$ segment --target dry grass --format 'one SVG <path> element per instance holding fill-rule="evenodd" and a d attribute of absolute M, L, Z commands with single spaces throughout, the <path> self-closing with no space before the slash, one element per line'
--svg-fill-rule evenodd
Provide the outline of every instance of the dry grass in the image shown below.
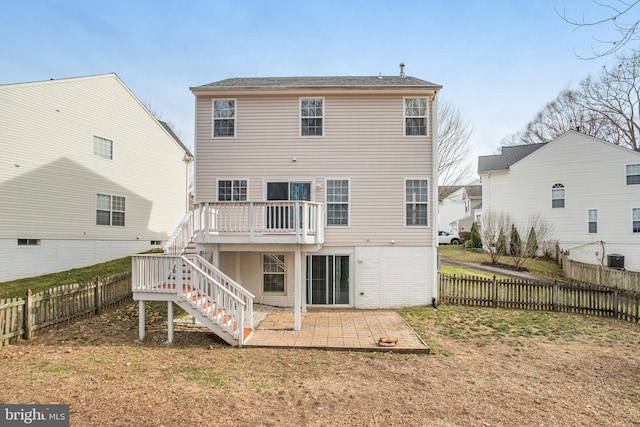
<path fill-rule="evenodd" d="M 127 426 L 230 425 L 289 425 L 340 426 L 417 425 L 438 426 L 485 425 L 498 426 L 531 425 L 573 426 L 578 425 L 640 425 L 640 327 L 608 319 L 550 313 L 447 307 L 438 312 L 428 309 L 406 310 L 403 314 L 436 350 L 432 356 L 302 350 L 236 349 L 225 346 L 210 334 L 177 330 L 175 345 L 165 345 L 164 304 L 148 304 L 148 340 L 137 342 L 137 306 L 133 303 L 110 312 L 45 332 L 31 341 L 0 349 L 0 401 L 7 403 L 71 403 L 71 424 L 80 426 L 109 425 Z"/>

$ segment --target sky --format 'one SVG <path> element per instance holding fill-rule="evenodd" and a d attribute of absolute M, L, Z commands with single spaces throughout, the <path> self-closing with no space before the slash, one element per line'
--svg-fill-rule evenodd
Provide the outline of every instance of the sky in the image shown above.
<path fill-rule="evenodd" d="M 589 74 L 597 75 L 604 65 L 610 65 L 616 58 L 586 59 L 597 40 L 611 37 L 598 28 L 574 28 L 561 19 L 560 12 L 578 20 L 602 16 L 607 11 L 590 0 L 323 0 L 318 2 L 273 0 L 111 0 L 107 2 L 80 0 L 0 0 L 0 84 L 67 78 L 115 72 L 142 102 L 172 126 L 186 146 L 194 148 L 194 97 L 189 88 L 232 77 L 333 76 L 399 75 L 399 63 L 406 63 L 406 74 L 442 85 L 441 99 L 460 108 L 472 128 L 470 166 L 475 171 L 478 155 L 496 154 L 503 138 L 521 129 L 546 103 L 554 99 L 562 89 L 576 85 Z"/>

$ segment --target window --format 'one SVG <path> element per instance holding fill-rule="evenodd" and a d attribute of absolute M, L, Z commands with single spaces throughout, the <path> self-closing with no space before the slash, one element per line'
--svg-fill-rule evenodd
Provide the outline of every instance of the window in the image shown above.
<path fill-rule="evenodd" d="M 557 183 L 552 186 L 552 208 L 565 208 L 565 193 L 564 184 Z"/>
<path fill-rule="evenodd" d="M 626 165 L 626 184 L 629 185 L 636 184 L 640 184 L 640 164 L 633 164 L 631 165 Z"/>
<path fill-rule="evenodd" d="M 263 254 L 263 288 L 264 292 L 276 292 L 283 293 L 285 290 L 285 254 Z"/>
<path fill-rule="evenodd" d="M 596 234 L 598 231 L 598 213 L 597 209 L 589 209 L 588 212 L 588 232 L 591 234 Z"/>
<path fill-rule="evenodd" d="M 349 226 L 349 180 L 345 179 L 328 179 L 326 182 L 326 198 L 327 220 L 327 226 Z"/>
<path fill-rule="evenodd" d="M 236 115 L 235 108 L 235 100 L 213 100 L 213 138 L 230 137 L 235 137 L 235 119 Z"/>
<path fill-rule="evenodd" d="M 125 226 L 125 198 L 120 196 L 114 196 L 102 194 L 97 194 L 96 207 L 96 224 L 100 225 L 121 226 Z"/>
<path fill-rule="evenodd" d="M 405 131 L 405 136 L 427 136 L 428 98 L 404 98 L 404 105 Z"/>
<path fill-rule="evenodd" d="M 152 240 L 151 242 L 150 240 L 150 245 L 158 246 L 162 245 L 162 241 L 160 240 Z"/>
<path fill-rule="evenodd" d="M 300 101 L 300 114 L 301 118 L 300 131 L 301 136 L 323 136 L 323 116 L 324 118 L 323 98 L 302 98 Z"/>
<path fill-rule="evenodd" d="M 425 179 L 405 179 L 405 222 L 406 226 L 428 226 L 428 181 Z"/>
<path fill-rule="evenodd" d="M 39 246 L 40 244 L 40 239 L 17 239 L 17 245 L 20 246 Z"/>
<path fill-rule="evenodd" d="M 218 201 L 247 201 L 247 180 L 218 180 Z"/>
<path fill-rule="evenodd" d="M 97 136 L 93 136 L 93 156 L 100 157 L 106 159 L 113 159 L 113 141 L 103 138 Z"/>
<path fill-rule="evenodd" d="M 633 208 L 632 211 L 632 227 L 633 233 L 640 233 L 640 208 Z"/>

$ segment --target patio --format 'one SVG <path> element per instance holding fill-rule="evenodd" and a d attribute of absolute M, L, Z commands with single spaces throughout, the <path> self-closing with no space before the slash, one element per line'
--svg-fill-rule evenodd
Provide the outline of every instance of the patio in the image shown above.
<path fill-rule="evenodd" d="M 390 351 L 400 353 L 414 353 L 429 354 L 429 348 L 403 319 L 395 311 L 365 310 L 310 310 L 302 315 L 301 329 L 298 333 L 293 330 L 294 324 L 294 314 L 290 312 L 270 312 L 257 326 L 252 337 L 245 343 L 243 347 L 311 348 L 316 349 L 362 351 Z M 397 338 L 397 344 L 389 347 L 378 346 L 379 338 Z"/>

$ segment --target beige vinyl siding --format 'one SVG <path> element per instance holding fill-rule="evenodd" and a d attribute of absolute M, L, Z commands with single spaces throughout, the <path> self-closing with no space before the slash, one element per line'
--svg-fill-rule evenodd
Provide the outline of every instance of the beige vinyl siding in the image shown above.
<path fill-rule="evenodd" d="M 240 177 L 249 179 L 249 201 L 263 201 L 264 178 L 292 180 L 314 178 L 313 196 L 315 201 L 325 202 L 325 178 L 338 177 L 349 178 L 351 187 L 351 219 L 349 228 L 328 227 L 325 231 L 325 243 L 337 246 L 358 244 L 376 246 L 395 240 L 398 245 L 421 246 L 432 244 L 431 228 L 404 227 L 404 179 L 411 177 L 431 180 L 432 149 L 430 137 L 403 137 L 403 94 L 387 95 L 373 93 L 369 95 L 324 95 L 320 92 L 307 94 L 311 97 L 324 96 L 324 137 L 299 137 L 299 98 L 306 95 L 256 96 L 238 95 L 236 110 L 236 137 L 231 139 L 211 139 L 211 113 L 213 97 L 200 95 L 197 100 L 196 175 L 196 199 L 203 202 L 216 200 L 216 177 L 231 178 Z M 430 205 L 429 226 L 435 224 Z M 437 202 L 433 194 L 429 194 L 429 203 Z"/>
<path fill-rule="evenodd" d="M 0 224 L 0 237 L 10 238 L 136 240 L 167 240 L 186 210 L 186 167 L 183 161 L 184 152 L 114 74 L 92 77 L 14 85 L 0 86 L 0 114 L 3 124 L 0 140 L 3 151 L 0 173 L 0 197 L 3 207 L 3 215 Z M 96 193 L 126 197 L 126 227 L 97 226 L 95 222 Z M 113 140 L 113 160 L 92 156 L 93 135 Z"/>

